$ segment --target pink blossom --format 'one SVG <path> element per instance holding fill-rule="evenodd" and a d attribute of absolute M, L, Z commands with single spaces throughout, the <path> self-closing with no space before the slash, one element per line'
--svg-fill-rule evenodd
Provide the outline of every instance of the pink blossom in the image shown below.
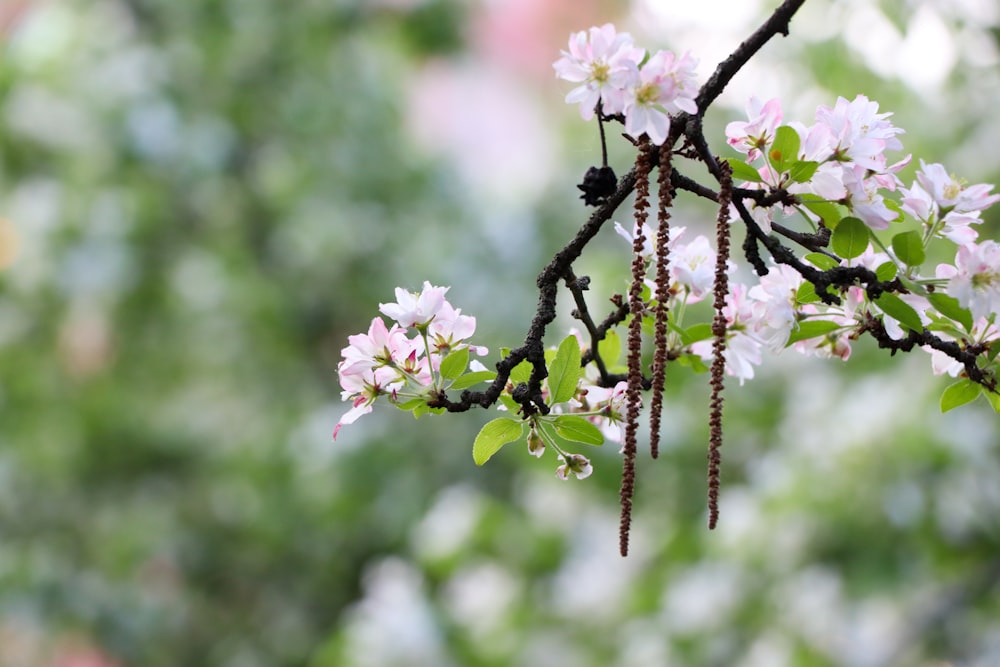
<path fill-rule="evenodd" d="M 903 148 L 896 135 L 904 133 L 902 129 L 895 127 L 887 119 L 893 114 L 889 113 L 878 114 L 879 104 L 859 94 L 852 102 L 840 96 L 833 108 L 822 106 L 817 110 L 816 119 L 818 124 L 827 126 L 831 132 L 831 146 L 834 158 L 839 160 L 848 159 L 869 170 L 881 173 L 886 170 L 886 162 L 883 153 L 886 149 L 899 150 Z"/>
<path fill-rule="evenodd" d="M 635 76 L 644 52 L 634 46 L 631 36 L 627 33 L 618 33 L 613 25 L 609 23 L 602 26 L 590 28 L 589 32 L 583 31 L 572 34 L 569 41 L 569 52 L 563 51 L 562 56 L 553 66 L 558 77 L 581 85 L 571 91 L 566 97 L 566 103 L 579 103 L 581 117 L 585 120 L 591 119 L 600 100 L 604 113 L 620 113 L 623 109 L 624 91 L 630 79 Z"/>
<path fill-rule="evenodd" d="M 942 165 L 921 163 L 921 169 L 917 174 L 917 180 L 910 189 L 903 189 L 902 209 L 929 227 L 932 234 L 939 234 L 960 246 L 974 242 L 979 234 L 969 225 L 981 223 L 980 212 L 1000 199 L 1000 195 L 989 195 L 994 186 L 986 184 L 966 186 L 948 173 Z"/>
<path fill-rule="evenodd" d="M 394 323 L 392 329 L 387 329 L 385 323 L 379 316 L 372 320 L 367 334 L 358 334 L 347 337 L 350 345 L 342 349 L 341 353 L 344 359 L 340 366 L 346 366 L 361 362 L 370 367 L 391 364 L 406 358 L 414 349 L 414 343 L 407 338 L 405 330 Z"/>
<path fill-rule="evenodd" d="M 873 178 L 868 178 L 866 168 L 858 164 L 843 167 L 844 184 L 848 192 L 849 205 L 857 217 L 873 230 L 883 230 L 888 228 L 890 222 L 896 219 L 899 215 L 886 207 L 884 197 L 878 192 L 879 184 Z"/>
<path fill-rule="evenodd" d="M 993 241 L 989 240 L 979 244 L 972 243 L 959 247 L 955 260 L 955 266 L 940 265 L 936 268 L 938 277 L 950 279 L 947 286 L 947 293 L 957 299 L 962 306 L 968 308 L 976 319 L 994 316 L 1000 309 L 1000 245 Z"/>
<path fill-rule="evenodd" d="M 699 235 L 688 244 L 677 244 L 671 252 L 669 268 L 671 277 L 674 282 L 684 287 L 690 294 L 690 302 L 695 302 L 701 299 L 713 289 L 715 276 L 716 252 L 705 236 Z"/>
<path fill-rule="evenodd" d="M 670 114 L 682 112 L 697 113 L 697 107 L 694 98 L 697 93 L 694 70 L 698 62 L 687 52 L 679 59 L 670 51 L 659 51 L 646 62 L 626 90 L 624 107 L 626 132 L 637 139 L 646 133 L 654 144 L 659 145 L 665 141 L 670 129 Z"/>
<path fill-rule="evenodd" d="M 387 366 L 375 368 L 355 364 L 337 370 L 343 391 L 342 396 L 343 400 L 352 400 L 352 408 L 341 417 L 333 432 L 333 439 L 336 440 L 338 434 L 343 425 L 353 424 L 360 417 L 372 411 L 372 405 L 379 396 L 393 393 L 403 386 L 403 379 L 399 372 Z"/>
<path fill-rule="evenodd" d="M 943 165 L 936 163 L 927 165 L 921 160 L 921 170 L 917 172 L 917 179 L 928 192 L 942 211 L 949 212 L 953 210 L 962 213 L 983 210 L 1000 200 L 1000 195 L 989 195 L 994 185 L 984 184 L 978 184 L 970 186 L 964 185 L 953 176 L 949 175 Z"/>
<path fill-rule="evenodd" d="M 753 332 L 756 325 L 756 314 L 754 310 L 754 302 L 748 298 L 748 292 L 746 286 L 740 283 L 734 283 L 726 297 L 726 304 L 723 309 L 727 324 L 726 345 L 723 355 L 727 375 L 737 377 L 742 385 L 746 380 L 753 379 L 755 372 L 754 367 L 762 362 L 761 343 Z M 713 357 L 713 340 L 703 340 L 692 345 L 690 350 L 707 362 Z"/>
<path fill-rule="evenodd" d="M 797 292 L 803 281 L 802 276 L 788 265 L 772 266 L 767 275 L 761 276 L 759 284 L 749 290 L 748 295 L 757 302 L 754 305 L 755 334 L 773 350 L 778 351 L 784 348 L 796 323 L 795 308 L 795 300 Z"/>
<path fill-rule="evenodd" d="M 644 239 L 642 254 L 644 260 L 648 263 L 652 261 L 655 253 L 655 246 L 656 232 L 652 229 L 648 223 L 643 223 L 641 227 Z M 627 231 L 620 223 L 614 222 L 614 228 L 617 234 L 629 242 L 630 245 L 634 244 L 635 235 L 639 230 L 638 225 L 634 223 L 631 232 Z M 671 243 L 675 236 L 673 228 L 671 230 Z M 678 232 L 676 236 L 681 235 Z"/>
<path fill-rule="evenodd" d="M 779 99 L 775 98 L 763 104 L 753 95 L 746 106 L 748 121 L 738 121 L 730 122 L 726 128 L 727 142 L 736 150 L 747 155 L 747 161 L 752 162 L 758 159 L 773 139 L 777 128 L 781 123 L 783 115 Z"/>
<path fill-rule="evenodd" d="M 420 327 L 425 326 L 434 318 L 445 303 L 445 295 L 450 287 L 435 287 L 425 280 L 423 290 L 419 293 L 412 293 L 402 288 L 396 288 L 395 292 L 397 301 L 393 303 L 379 304 L 380 312 L 398 322 L 400 326 L 405 327 L 415 326 Z"/>
<path fill-rule="evenodd" d="M 618 382 L 614 388 L 601 387 L 586 380 L 581 383 L 581 390 L 578 394 L 580 400 L 573 399 L 579 411 L 586 412 L 596 411 L 601 414 L 587 416 L 589 420 L 599 427 L 605 437 L 614 442 L 619 443 L 623 442 L 623 432 L 621 426 L 625 418 L 627 381 Z"/>
<path fill-rule="evenodd" d="M 476 326 L 476 318 L 471 316 L 461 315 L 461 309 L 454 309 L 449 302 L 445 301 L 428 327 L 428 333 L 433 351 L 444 356 L 451 351 L 464 347 L 468 347 L 477 354 L 482 356 L 488 353 L 488 349 L 481 346 L 469 346 L 464 343 L 474 334 Z"/>

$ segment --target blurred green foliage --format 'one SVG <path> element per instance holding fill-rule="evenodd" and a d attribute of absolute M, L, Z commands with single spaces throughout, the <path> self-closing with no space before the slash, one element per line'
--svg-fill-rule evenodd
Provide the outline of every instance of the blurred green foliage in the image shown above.
<path fill-rule="evenodd" d="M 10 220 L 19 241 L 16 261 L 0 273 L 0 665 L 65 665 L 88 654 L 100 665 L 176 665 L 354 667 L 400 665 L 922 665 L 935 658 L 973 666 L 1000 660 L 1000 537 L 996 419 L 980 405 L 939 416 L 927 358 L 896 359 L 860 344 L 849 366 L 783 357 L 749 387 L 729 389 L 721 530 L 704 529 L 704 380 L 680 369 L 671 376 L 662 461 L 641 461 L 633 557 L 616 557 L 618 460 L 611 446 L 595 455 L 595 476 L 584 484 L 559 483 L 548 466 L 509 448 L 480 470 L 471 463 L 471 439 L 488 416 L 478 413 L 419 420 L 381 410 L 329 441 L 343 407 L 334 370 L 347 335 L 364 329 L 396 285 L 453 284 L 452 303 L 479 318 L 478 343 L 516 345 L 533 309 L 534 274 L 586 215 L 571 185 L 593 157 L 591 128 L 560 129 L 571 145 L 540 194 L 511 209 L 475 199 L 457 167 L 417 147 L 407 128 L 407 85 L 424 64 L 469 58 L 468 25 L 479 6 L 442 0 L 419 3 L 126 0 L 96 2 L 36 2 L 4 42 L 0 71 L 0 215 Z M 802 51 L 802 64 L 836 95 L 884 85 L 831 39 Z M 595 305 L 621 282 L 626 251 L 609 231 L 592 261 Z M 972 137 L 979 107 L 958 102 L 954 126 L 928 138 L 906 135 L 913 152 Z M 902 120 L 918 98 L 896 82 L 880 100 Z"/>

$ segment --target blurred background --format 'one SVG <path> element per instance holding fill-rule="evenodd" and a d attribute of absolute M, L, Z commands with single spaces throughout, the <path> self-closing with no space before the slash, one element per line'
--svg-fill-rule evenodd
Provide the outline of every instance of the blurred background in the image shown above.
<path fill-rule="evenodd" d="M 640 459 L 632 555 L 617 556 L 618 456 L 613 445 L 594 451 L 595 476 L 585 482 L 559 482 L 554 457 L 538 461 L 512 446 L 479 469 L 470 456 L 473 435 L 492 415 L 481 411 L 417 421 L 384 405 L 330 441 L 344 405 L 334 370 L 348 335 L 364 330 L 396 286 L 451 285 L 450 302 L 479 319 L 476 342 L 492 349 L 520 344 L 534 309 L 537 272 L 587 217 L 574 185 L 600 157 L 596 129 L 562 101 L 569 88 L 550 69 L 571 32 L 611 20 L 649 49 L 694 50 L 703 80 L 778 2 L 547 0 L 0 0 L 0 665 L 7 667 L 501 667 L 1000 665 L 1000 437 L 996 417 L 983 401 L 942 416 L 936 402 L 948 380 L 932 376 L 927 354 L 889 356 L 863 340 L 849 362 L 769 356 L 757 380 L 728 390 L 720 528 L 705 529 L 706 377 L 671 368 L 661 460 Z M 999 181 L 1000 9 L 993 0 L 809 0 L 792 23 L 791 37 L 774 41 L 742 72 L 705 120 L 724 156 L 724 123 L 740 117 L 748 95 L 783 98 L 787 120 L 812 121 L 816 105 L 867 93 L 905 129 L 905 149 L 977 183 Z M 612 292 L 624 290 L 629 248 L 607 228 L 576 268 L 594 278 L 590 307 L 601 317 Z M 674 223 L 709 230 L 714 212 L 682 199 Z M 629 169 L 631 146 L 613 134 L 610 157 L 619 174 Z M 551 344 L 573 325 L 565 293 Z M 997 238 L 999 215 L 988 211 L 982 235 Z"/>

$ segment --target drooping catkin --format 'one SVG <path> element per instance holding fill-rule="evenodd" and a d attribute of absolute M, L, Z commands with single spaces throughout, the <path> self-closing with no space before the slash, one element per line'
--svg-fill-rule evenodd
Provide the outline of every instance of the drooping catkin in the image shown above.
<path fill-rule="evenodd" d="M 727 322 L 724 310 L 728 293 L 728 264 L 730 249 L 729 209 L 732 197 L 732 182 L 730 168 L 726 163 L 720 163 L 720 176 L 719 210 L 717 220 L 717 257 L 715 275 L 713 304 L 715 312 L 712 328 L 713 336 L 713 356 L 710 375 L 711 390 L 709 424 L 708 477 L 708 489 L 709 529 L 715 529 L 719 516 L 718 504 L 721 473 L 721 449 L 723 442 L 722 422 Z"/>
<path fill-rule="evenodd" d="M 648 216 L 649 194 L 649 176 L 652 164 L 648 139 L 644 139 L 640 144 L 635 167 L 636 177 L 634 214 L 635 212 L 635 232 L 633 240 L 632 279 L 629 292 L 630 319 L 627 342 L 627 358 L 626 423 L 623 453 L 623 469 L 620 493 L 621 510 L 620 525 L 620 551 L 622 556 L 627 556 L 631 522 L 632 504 L 635 488 L 635 465 L 638 423 L 641 401 L 642 379 L 641 357 L 642 337 L 642 322 L 646 307 L 642 297 L 646 267 L 644 255 L 645 235 L 643 226 Z"/>
<path fill-rule="evenodd" d="M 668 306 L 670 297 L 669 254 L 670 214 L 669 210 L 672 204 L 671 184 L 672 164 L 672 151 L 670 145 L 665 142 L 659 154 L 658 191 L 658 226 L 655 247 L 656 277 L 654 340 L 654 354 L 652 370 L 652 390 L 650 410 L 650 450 L 652 458 L 658 458 L 662 413 L 662 407 L 667 357 Z"/>

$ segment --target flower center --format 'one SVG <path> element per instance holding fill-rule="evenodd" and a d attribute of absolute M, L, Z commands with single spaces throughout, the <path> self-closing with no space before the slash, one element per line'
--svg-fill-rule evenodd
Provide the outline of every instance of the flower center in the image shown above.
<path fill-rule="evenodd" d="M 602 84 L 609 82 L 610 68 L 607 63 L 599 62 L 593 62 L 591 69 L 591 79 L 595 82 Z"/>
<path fill-rule="evenodd" d="M 651 82 L 641 85 L 636 91 L 636 95 L 635 95 L 637 104 L 647 106 L 654 104 L 658 98 L 659 88 L 655 83 Z"/>

